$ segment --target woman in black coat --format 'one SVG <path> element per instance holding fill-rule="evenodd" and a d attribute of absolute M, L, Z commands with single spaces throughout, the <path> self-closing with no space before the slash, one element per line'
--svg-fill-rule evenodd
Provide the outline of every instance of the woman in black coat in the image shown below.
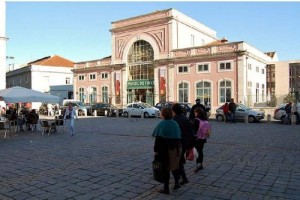
<path fill-rule="evenodd" d="M 194 147 L 195 140 L 195 136 L 190 122 L 188 118 L 183 114 L 183 112 L 182 108 L 180 104 L 177 103 L 172 106 L 172 110 L 174 115 L 173 118 L 178 124 L 181 132 L 182 138 L 181 143 L 182 141 L 182 151 L 179 163 L 179 172 L 173 172 L 173 176 L 176 176 L 176 174 L 179 174 L 179 178 L 182 177 L 182 181 L 179 183 L 182 185 L 188 183 L 188 179 L 187 179 L 184 167 L 185 162 L 186 164 L 185 155 L 186 151 Z"/>

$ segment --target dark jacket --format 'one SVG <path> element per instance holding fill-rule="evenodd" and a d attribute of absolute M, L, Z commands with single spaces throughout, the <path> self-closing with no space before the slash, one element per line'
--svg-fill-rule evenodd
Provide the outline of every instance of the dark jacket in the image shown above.
<path fill-rule="evenodd" d="M 169 165 L 169 149 L 177 149 L 181 148 L 181 140 L 179 139 L 174 139 L 159 137 L 155 137 L 154 149 L 155 150 L 153 151 L 158 153 L 155 159 L 158 161 L 162 162 L 163 166 L 166 167 Z"/>
<path fill-rule="evenodd" d="M 236 109 L 236 104 L 234 102 L 230 102 L 229 105 L 229 111 L 233 113 L 235 113 Z"/>
<path fill-rule="evenodd" d="M 285 109 L 286 113 L 289 113 L 287 114 L 291 113 L 291 110 L 292 106 L 288 103 L 287 105 L 286 103 Z"/>
<path fill-rule="evenodd" d="M 182 139 L 182 148 L 184 149 L 188 149 L 194 147 L 194 143 L 195 135 L 193 130 L 191 124 L 188 119 L 184 114 L 179 114 L 181 115 L 175 115 L 173 119 L 174 120 L 177 122 L 181 131 Z"/>
<path fill-rule="evenodd" d="M 206 109 L 204 105 L 202 104 L 198 104 L 198 103 L 194 105 L 193 105 L 191 109 L 191 111 L 189 117 L 189 118 L 191 121 L 194 120 L 195 116 L 195 113 L 194 112 L 196 108 L 200 107 L 205 113 L 206 114 L 207 114 L 206 111 Z"/>

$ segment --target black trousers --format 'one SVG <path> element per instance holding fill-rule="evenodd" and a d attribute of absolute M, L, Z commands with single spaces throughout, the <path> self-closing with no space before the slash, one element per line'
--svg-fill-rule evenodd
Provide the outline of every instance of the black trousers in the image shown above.
<path fill-rule="evenodd" d="M 198 164 L 201 163 L 201 164 L 203 163 L 203 159 L 204 157 L 203 152 L 204 144 L 206 143 L 206 139 L 198 139 L 196 142 L 195 147 L 197 151 L 198 155 L 198 156 L 196 160 L 197 165 Z"/>

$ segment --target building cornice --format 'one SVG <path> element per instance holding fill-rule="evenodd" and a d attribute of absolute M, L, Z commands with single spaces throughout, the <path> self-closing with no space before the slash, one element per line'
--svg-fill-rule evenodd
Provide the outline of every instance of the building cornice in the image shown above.
<path fill-rule="evenodd" d="M 197 62 L 201 60 L 213 59 L 215 58 L 228 57 L 232 57 L 241 56 L 245 55 L 246 51 L 235 51 L 233 52 L 228 52 L 211 54 L 201 55 L 197 55 L 182 57 L 171 58 L 155 60 L 154 63 L 156 65 L 164 64 L 173 63 L 173 64 L 183 62 Z"/>
<path fill-rule="evenodd" d="M 89 71 L 94 71 L 106 69 L 109 70 L 113 69 L 116 70 L 123 69 L 121 68 L 125 67 L 125 64 L 117 64 L 115 65 L 107 65 L 99 66 L 89 67 L 81 68 L 73 69 L 72 72 L 75 73 L 79 73 Z"/>
<path fill-rule="evenodd" d="M 29 72 L 31 71 L 31 66 L 24 66 L 26 67 L 22 67 L 14 70 L 8 71 L 6 72 L 6 76 L 10 77 L 8 76 L 13 76 L 18 75 L 22 73 Z"/>
<path fill-rule="evenodd" d="M 113 33 L 128 31 L 126 30 L 131 30 L 131 31 L 135 29 L 142 28 L 144 28 L 146 26 L 153 26 L 155 25 L 169 22 L 172 18 L 172 16 L 167 17 L 158 19 L 151 20 L 143 22 L 140 22 L 135 24 L 131 24 L 117 28 L 114 28 L 110 29 L 110 32 L 115 32 Z"/>

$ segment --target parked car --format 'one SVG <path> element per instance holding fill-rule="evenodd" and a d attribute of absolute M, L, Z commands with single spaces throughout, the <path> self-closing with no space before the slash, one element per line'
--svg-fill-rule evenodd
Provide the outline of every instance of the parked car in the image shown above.
<path fill-rule="evenodd" d="M 162 108 L 166 107 L 170 108 L 176 103 L 180 104 L 183 110 L 183 113 L 188 116 L 189 116 L 191 109 L 192 105 L 191 103 L 187 103 L 173 102 L 164 102 L 162 103 L 158 103 L 154 106 L 157 108 L 161 111 Z"/>
<path fill-rule="evenodd" d="M 93 114 L 96 109 L 97 115 L 98 116 L 107 116 L 111 117 L 113 116 L 117 116 L 117 112 L 119 117 L 120 116 L 121 116 L 123 112 L 123 109 L 118 109 L 115 105 L 107 103 L 103 103 L 99 102 L 91 105 L 91 111 Z"/>
<path fill-rule="evenodd" d="M 63 105 L 61 107 L 62 111 L 68 107 L 69 103 L 71 103 L 74 108 L 78 111 L 78 116 L 82 116 L 85 115 L 86 112 L 88 116 L 89 115 L 91 114 L 90 109 L 90 107 L 89 106 L 85 106 L 81 101 L 72 99 L 64 99 L 63 101 Z"/>
<path fill-rule="evenodd" d="M 154 117 L 158 117 L 160 113 L 159 109 L 158 109 L 154 107 L 149 104 L 140 102 L 133 102 L 135 103 L 131 103 L 127 104 L 126 108 L 123 109 L 123 115 L 124 117 L 133 116 L 142 116 L 145 118 Z"/>
<path fill-rule="evenodd" d="M 252 123 L 253 122 L 257 122 L 264 118 L 265 117 L 265 113 L 262 111 L 257 110 L 253 109 L 250 108 L 245 105 L 241 104 L 237 104 L 236 109 L 235 115 L 236 117 L 236 121 L 243 121 L 245 120 L 245 116 L 246 114 L 248 118 L 248 122 Z M 223 105 L 217 109 L 216 112 L 216 118 L 218 122 L 224 121 L 223 108 L 224 105 Z"/>
<path fill-rule="evenodd" d="M 158 103 L 154 106 L 160 110 L 164 107 L 168 107 L 170 108 L 174 105 L 172 104 L 178 103 L 180 104 L 183 110 L 183 113 L 188 117 L 189 117 L 191 110 L 191 109 L 193 105 L 190 103 L 173 102 L 172 102 L 166 102 L 162 103 Z M 210 108 L 207 108 L 206 113 L 207 111 L 207 116 L 210 117 Z"/>
<path fill-rule="evenodd" d="M 282 104 L 280 105 L 275 109 L 273 118 L 276 120 L 280 120 L 282 124 L 283 123 L 284 123 L 286 113 L 285 108 L 286 104 Z M 300 103 L 297 103 L 297 112 L 300 113 Z"/>

